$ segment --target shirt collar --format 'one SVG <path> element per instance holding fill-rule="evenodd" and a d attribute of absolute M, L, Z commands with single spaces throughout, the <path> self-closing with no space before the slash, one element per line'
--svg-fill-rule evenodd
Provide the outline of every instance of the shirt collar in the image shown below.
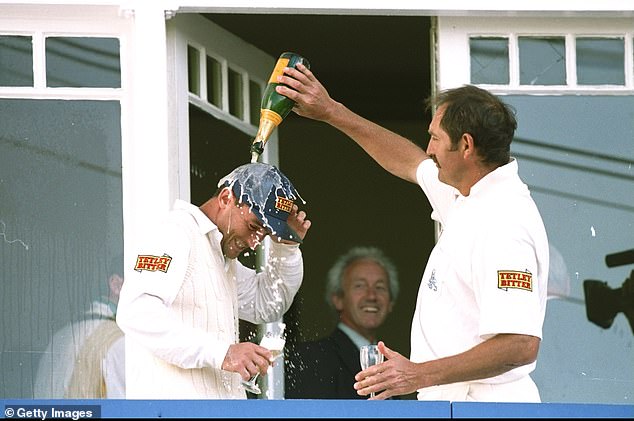
<path fill-rule="evenodd" d="M 337 327 L 345 333 L 352 341 L 358 348 L 365 345 L 369 345 L 370 343 L 366 338 L 348 326 L 341 322 L 339 322 Z"/>
<path fill-rule="evenodd" d="M 469 196 L 476 194 L 481 191 L 485 190 L 489 186 L 496 184 L 503 180 L 507 179 L 513 175 L 518 173 L 518 166 L 517 162 L 515 158 L 511 158 L 508 163 L 497 168 L 491 172 L 486 175 L 475 184 L 471 187 L 470 191 Z"/>
<path fill-rule="evenodd" d="M 206 235 L 214 230 L 218 231 L 218 227 L 201 211 L 199 207 L 185 201 L 177 199 L 174 204 L 174 210 L 182 210 L 187 212 L 191 214 L 196 221 L 199 230 L 201 234 Z"/>
<path fill-rule="evenodd" d="M 116 312 L 116 305 L 108 301 L 96 300 L 91 303 L 90 308 L 86 312 L 86 314 L 92 316 L 96 316 L 100 318 L 109 318 L 114 319 Z"/>

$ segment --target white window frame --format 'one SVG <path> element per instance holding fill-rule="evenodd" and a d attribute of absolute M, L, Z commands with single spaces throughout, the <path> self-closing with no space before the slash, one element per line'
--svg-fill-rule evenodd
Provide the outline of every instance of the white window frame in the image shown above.
<path fill-rule="evenodd" d="M 46 72 L 45 39 L 51 37 L 118 38 L 120 43 L 120 51 L 125 51 L 128 47 L 130 28 L 128 20 L 121 17 L 119 7 L 61 7 L 52 9 L 35 6 L 12 7 L 0 5 L 0 35 L 11 36 L 32 36 L 33 48 L 33 87 L 12 87 L 0 86 L 0 98 L 65 99 L 119 100 L 124 105 L 124 89 L 125 79 L 121 79 L 121 88 L 103 88 L 81 87 L 66 88 L 60 87 L 46 87 Z M 127 64 L 121 54 L 121 74 Z M 35 19 L 39 14 L 42 19 Z"/>
<path fill-rule="evenodd" d="M 167 23 L 168 64 L 173 70 L 170 74 L 169 84 L 170 98 L 170 118 L 173 123 L 170 127 L 171 138 L 178 139 L 178 175 L 178 197 L 184 200 L 190 200 L 189 151 L 189 131 L 188 108 L 190 103 L 248 135 L 254 137 L 257 132 L 259 121 L 254 122 L 250 121 L 249 79 L 258 84 L 263 93 L 276 60 L 244 41 L 219 26 L 197 14 L 179 14 Z M 222 106 L 218 107 L 208 101 L 206 81 L 206 56 L 211 56 L 222 65 Z M 244 88 L 243 93 L 244 115 L 241 119 L 229 113 L 229 84 L 228 77 L 229 69 L 239 73 L 242 78 Z M 188 91 L 187 51 L 188 45 L 195 48 L 200 52 L 199 73 L 200 96 Z M 276 165 L 279 161 L 277 130 L 272 134 L 262 155 L 262 161 Z M 239 50 L 243 54 L 235 54 Z"/>
<path fill-rule="evenodd" d="M 631 95 L 634 91 L 634 49 L 632 40 L 634 36 L 634 18 L 517 18 L 439 17 L 437 37 L 438 59 L 437 87 L 442 90 L 470 83 L 470 64 L 469 39 L 474 36 L 491 37 L 503 37 L 509 39 L 509 69 L 510 77 L 509 84 L 479 84 L 479 86 L 498 94 L 572 94 Z M 592 37 L 607 38 L 624 37 L 625 45 L 625 82 L 624 86 L 612 85 L 578 85 L 576 78 L 576 40 L 580 37 Z M 544 86 L 536 85 L 519 85 L 519 57 L 518 38 L 523 36 L 540 37 L 565 37 L 566 47 L 566 66 L 567 80 L 565 85 Z"/>

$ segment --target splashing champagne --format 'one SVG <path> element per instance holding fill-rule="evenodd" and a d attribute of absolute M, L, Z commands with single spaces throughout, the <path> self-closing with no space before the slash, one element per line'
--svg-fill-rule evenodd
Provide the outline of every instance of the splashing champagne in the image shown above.
<path fill-rule="evenodd" d="M 261 113 L 258 131 L 251 145 L 251 163 L 257 162 L 264 149 L 265 145 L 273 131 L 290 112 L 295 104 L 292 100 L 276 92 L 275 87 L 280 85 L 277 81 L 277 77 L 283 74 L 285 66 L 295 68 L 298 63 L 301 63 L 310 69 L 310 63 L 304 58 L 296 53 L 289 52 L 285 52 L 280 55 L 266 87 L 261 102 Z"/>

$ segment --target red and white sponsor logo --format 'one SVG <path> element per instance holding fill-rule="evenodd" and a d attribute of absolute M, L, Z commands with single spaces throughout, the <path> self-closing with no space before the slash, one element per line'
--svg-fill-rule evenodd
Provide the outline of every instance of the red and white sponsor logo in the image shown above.
<path fill-rule="evenodd" d="M 530 272 L 514 271 L 497 271 L 498 277 L 498 288 L 501 289 L 507 290 L 510 288 L 532 291 L 532 275 Z"/>
<path fill-rule="evenodd" d="M 284 212 L 290 213 L 292 209 L 293 203 L 293 201 L 283 197 L 278 196 L 275 203 L 275 208 Z"/>
<path fill-rule="evenodd" d="M 168 269 L 171 262 L 172 258 L 166 254 L 162 256 L 146 255 L 138 255 L 135 265 L 134 270 L 140 272 L 144 270 L 153 272 L 158 271 L 164 272 L 166 273 Z"/>

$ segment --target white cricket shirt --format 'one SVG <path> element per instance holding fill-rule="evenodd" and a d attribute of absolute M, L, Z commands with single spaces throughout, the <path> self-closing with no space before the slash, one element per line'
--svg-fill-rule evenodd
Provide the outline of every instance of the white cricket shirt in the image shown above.
<path fill-rule="evenodd" d="M 419 289 L 411 333 L 411 361 L 422 362 L 462 353 L 496 334 L 507 333 L 530 335 L 541 338 L 545 314 L 549 257 L 548 241 L 542 219 L 526 185 L 519 179 L 516 159 L 491 172 L 472 187 L 469 196 L 462 196 L 458 190 L 439 181 L 437 168 L 432 159 L 422 161 L 417 171 L 417 180 L 433 207 L 432 218 L 441 224 L 442 231 L 427 263 Z M 535 369 L 535 363 L 519 367 L 497 376 L 469 383 L 492 385 L 518 381 Z M 522 396 L 508 396 L 509 400 L 523 401 Z M 507 400 L 498 396 L 492 391 L 491 400 Z M 486 392 L 479 400 L 489 400 Z"/>
<path fill-rule="evenodd" d="M 238 374 L 224 371 L 221 366 L 230 345 L 239 342 L 238 318 L 257 324 L 279 320 L 288 309 L 301 284 L 303 273 L 302 257 L 298 245 L 286 245 L 272 242 L 265 266 L 260 273 L 244 266 L 236 259 L 225 259 L 220 246 L 222 235 L 215 224 L 194 205 L 178 200 L 166 221 L 155 229 L 154 235 L 137 247 L 135 269 L 127 278 L 122 289 L 117 315 L 117 321 L 126 335 L 126 398 L 157 399 L 194 399 L 205 398 L 226 399 L 247 398 Z"/>

